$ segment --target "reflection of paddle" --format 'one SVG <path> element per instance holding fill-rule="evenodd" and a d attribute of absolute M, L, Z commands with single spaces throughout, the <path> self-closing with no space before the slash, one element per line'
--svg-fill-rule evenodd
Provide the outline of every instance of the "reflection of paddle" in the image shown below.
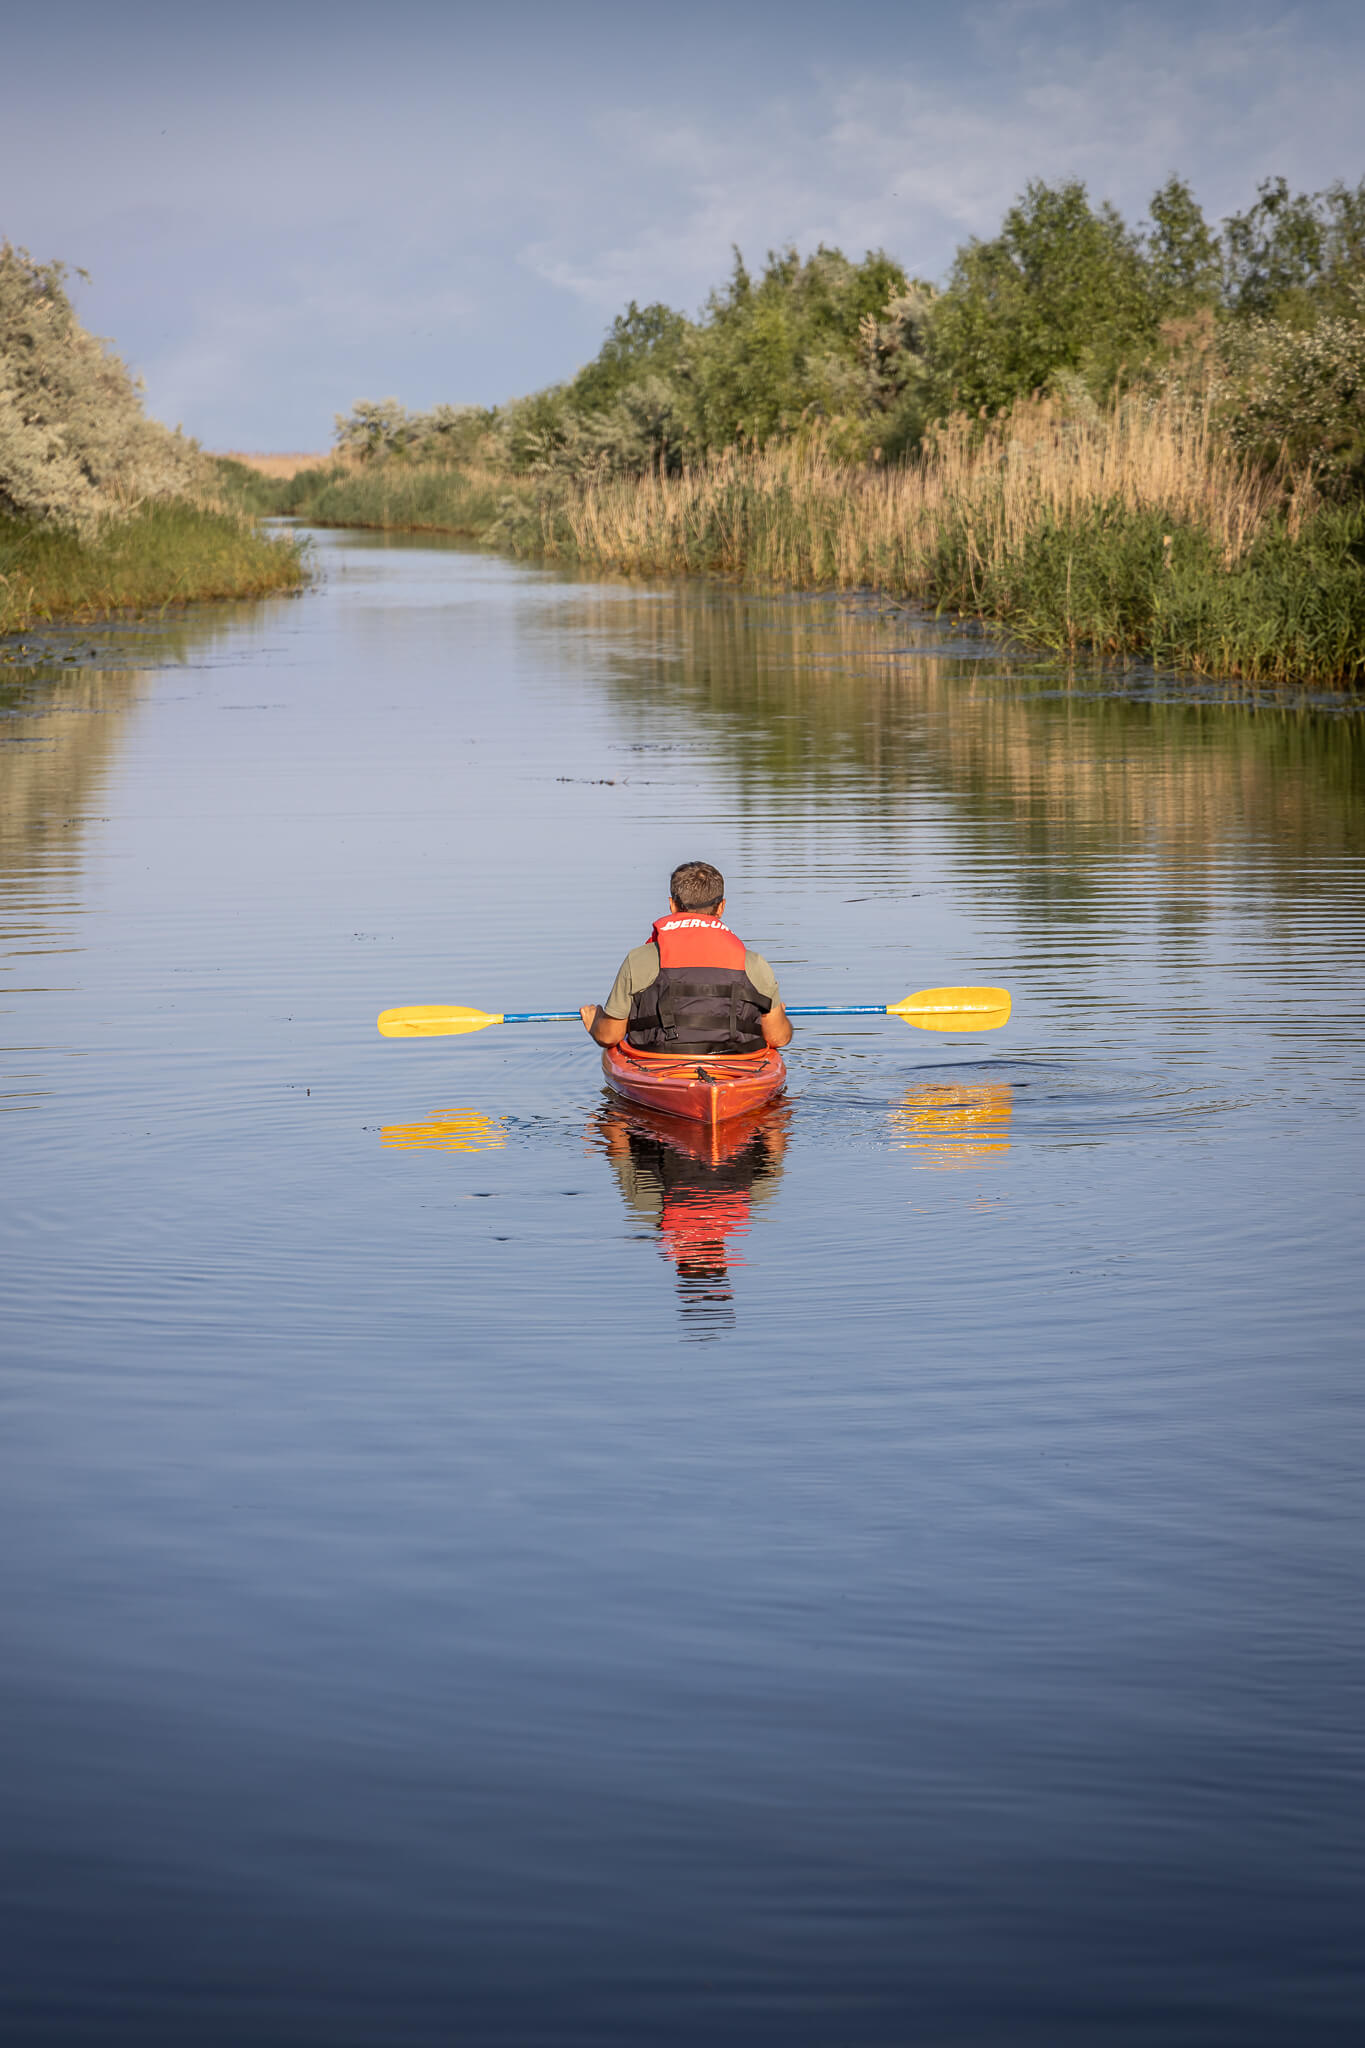
<path fill-rule="evenodd" d="M 924 990 L 889 1004 L 790 1006 L 787 1013 L 791 1018 L 854 1015 L 893 1015 L 928 1031 L 979 1031 L 1001 1027 L 1010 1017 L 1011 1003 L 1009 992 L 1000 988 L 968 987 Z M 390 1037 L 420 1037 L 467 1034 L 500 1024 L 580 1022 L 580 1011 L 529 1013 L 492 1013 L 457 1005 L 426 1005 L 386 1010 L 377 1020 L 380 1034 Z"/>
<path fill-rule="evenodd" d="M 477 1110 L 456 1108 L 444 1111 L 438 1119 L 423 1123 L 388 1125 L 381 1129 L 381 1144 L 385 1149 L 420 1150 L 472 1153 L 505 1148 L 506 1141 L 497 1123 Z"/>
<path fill-rule="evenodd" d="M 917 1166 L 950 1169 L 969 1166 L 988 1157 L 1008 1152 L 1013 1093 L 1008 1081 L 982 1084 L 925 1084 L 909 1091 L 892 1113 L 893 1124 L 906 1135 L 900 1140 L 903 1148 L 917 1154 Z"/>

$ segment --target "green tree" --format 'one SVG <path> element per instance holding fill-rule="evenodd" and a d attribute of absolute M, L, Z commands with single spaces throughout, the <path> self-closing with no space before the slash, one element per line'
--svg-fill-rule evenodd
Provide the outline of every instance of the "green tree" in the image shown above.
<path fill-rule="evenodd" d="M 762 276 L 755 283 L 737 250 L 729 286 L 711 296 L 691 349 L 688 370 L 695 438 L 700 447 L 719 448 L 745 438 L 763 444 L 813 418 L 868 420 L 884 409 L 889 387 L 864 345 L 865 322 L 878 322 L 908 285 L 902 268 L 882 252 L 869 252 L 860 264 L 823 245 L 804 261 L 794 249 L 769 254 Z"/>
<path fill-rule="evenodd" d="M 1365 277 L 1365 179 L 1353 189 L 1339 182 L 1317 194 L 1292 194 L 1283 176 L 1262 182 L 1256 202 L 1245 212 L 1226 218 L 1223 235 L 1224 299 L 1233 314 L 1281 319 L 1307 325 L 1325 311 L 1350 316 L 1357 310 L 1353 287 Z"/>
<path fill-rule="evenodd" d="M 568 386 L 569 403 L 588 413 L 613 405 L 628 387 L 646 378 L 675 375 L 692 325 L 683 315 L 657 301 L 641 309 L 633 299 L 623 314 L 616 317 L 596 358 L 579 371 Z"/>
<path fill-rule="evenodd" d="M 1092 209 L 1082 182 L 1070 180 L 1057 188 L 1033 181 L 1005 217 L 1000 234 L 991 241 L 973 240 L 959 251 L 928 330 L 929 392 L 934 411 L 1000 409 L 1068 372 L 1080 378 L 1096 399 L 1110 395 L 1124 370 L 1147 356 L 1157 343 L 1159 314 L 1145 245 L 1109 203 Z M 1190 233 L 1168 188 L 1162 206 L 1173 233 L 1172 263 L 1180 261 L 1179 237 Z"/>
<path fill-rule="evenodd" d="M 1174 175 L 1154 195 L 1149 206 L 1151 228 L 1144 239 L 1151 287 L 1162 318 L 1183 318 L 1217 304 L 1223 275 L 1218 243 L 1187 183 Z"/>

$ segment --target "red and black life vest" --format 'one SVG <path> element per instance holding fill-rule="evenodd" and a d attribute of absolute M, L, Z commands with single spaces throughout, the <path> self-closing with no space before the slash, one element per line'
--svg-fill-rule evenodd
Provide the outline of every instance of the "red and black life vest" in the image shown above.
<path fill-rule="evenodd" d="M 650 936 L 659 949 L 660 971 L 655 982 L 632 998 L 626 1041 L 637 1049 L 699 1055 L 750 1052 L 762 1048 L 761 1018 L 772 1005 L 750 982 L 745 971 L 745 944 L 719 919 L 702 912 L 682 911 L 657 920 Z"/>

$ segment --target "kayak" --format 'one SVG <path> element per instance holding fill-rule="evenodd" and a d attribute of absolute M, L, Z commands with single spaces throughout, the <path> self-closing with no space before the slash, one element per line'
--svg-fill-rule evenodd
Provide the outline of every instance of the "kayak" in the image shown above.
<path fill-rule="evenodd" d="M 624 1042 L 603 1051 L 602 1068 L 610 1087 L 629 1100 L 656 1111 L 713 1127 L 753 1113 L 774 1099 L 785 1086 L 786 1068 L 780 1052 L 771 1046 L 747 1055 L 682 1055 L 639 1051 Z"/>

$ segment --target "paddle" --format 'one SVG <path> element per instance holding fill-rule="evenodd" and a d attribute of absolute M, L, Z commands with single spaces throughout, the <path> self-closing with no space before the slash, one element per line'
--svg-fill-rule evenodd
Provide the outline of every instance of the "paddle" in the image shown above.
<path fill-rule="evenodd" d="M 923 990 L 894 1003 L 849 1005 L 787 1006 L 787 1016 L 893 1015 L 928 1031 L 978 1031 L 997 1028 L 1009 1019 L 1011 1004 L 1009 992 L 1000 988 L 968 987 Z M 467 1034 L 500 1024 L 580 1022 L 580 1012 L 492 1013 L 458 1005 L 426 1005 L 386 1010 L 377 1020 L 380 1034 L 390 1037 L 423 1037 Z"/>

